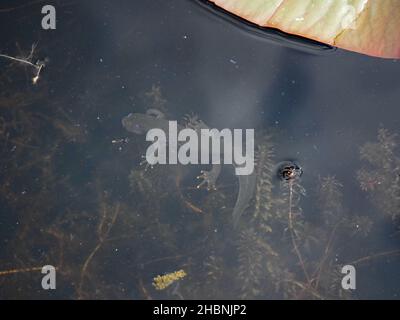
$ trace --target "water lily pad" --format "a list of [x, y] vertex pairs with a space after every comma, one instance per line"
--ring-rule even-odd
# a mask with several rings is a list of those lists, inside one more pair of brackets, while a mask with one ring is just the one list
[[277, 28], [290, 34], [298, 35], [349, 50], [369, 55], [388, 58], [400, 58], [400, 2], [396, 0], [276, 0], [210, 0], [218, 6], [236, 15], [260, 26]]

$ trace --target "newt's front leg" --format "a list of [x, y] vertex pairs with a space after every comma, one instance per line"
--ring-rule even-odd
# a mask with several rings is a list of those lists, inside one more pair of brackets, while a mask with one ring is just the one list
[[[210, 171], [206, 171], [202, 170], [200, 175], [196, 178], [204, 180], [196, 187], [201, 188], [204, 184], [208, 190], [216, 190], [216, 182], [220, 174], [221, 170], [221, 164], [212, 164], [212, 167]], [[195, 115], [185, 115], [185, 119], [187, 123], [186, 126], [198, 132], [201, 137], [201, 129], [210, 129], [207, 125]]]

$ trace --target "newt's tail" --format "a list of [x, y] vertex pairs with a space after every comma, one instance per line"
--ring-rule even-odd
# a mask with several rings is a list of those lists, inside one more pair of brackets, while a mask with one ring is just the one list
[[238, 176], [239, 178], [239, 191], [238, 195], [233, 212], [233, 224], [234, 228], [236, 228], [243, 213], [249, 204], [251, 199], [254, 195], [256, 184], [256, 176], [254, 172], [250, 175], [242, 175]]

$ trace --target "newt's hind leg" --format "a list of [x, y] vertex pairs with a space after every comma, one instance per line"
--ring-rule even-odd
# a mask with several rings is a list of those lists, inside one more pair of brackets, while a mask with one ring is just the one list
[[[207, 190], [216, 190], [216, 182], [220, 174], [221, 170], [221, 164], [212, 164], [212, 167], [210, 171], [201, 171], [201, 174], [196, 178], [204, 180], [196, 187], [199, 188], [201, 187], [206, 184]], [[191, 115], [186, 115], [185, 117], [186, 123], [186, 127], [190, 128], [200, 133], [200, 129], [210, 129], [203, 121], [199, 119], [197, 115]]]
[[196, 178], [198, 179], [202, 179], [203, 181], [196, 187], [198, 188], [203, 187], [201, 186], [206, 185], [207, 190], [216, 190], [216, 182], [218, 178], [221, 171], [221, 165], [217, 164], [213, 165], [211, 170], [209, 171], [204, 171], [202, 170], [200, 175]]

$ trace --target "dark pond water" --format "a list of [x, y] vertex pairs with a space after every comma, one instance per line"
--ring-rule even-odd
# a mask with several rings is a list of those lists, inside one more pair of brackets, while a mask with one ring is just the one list
[[[0, 9], [0, 53], [29, 60], [34, 64], [46, 62], [37, 83], [31, 84], [37, 68], [0, 56], [0, 298], [83, 299], [213, 299], [226, 298], [261, 299], [399, 299], [400, 235], [398, 227], [400, 204], [399, 102], [400, 98], [400, 63], [329, 48], [291, 38], [282, 41], [276, 34], [255, 31], [239, 21], [233, 23], [194, 1], [172, 0], [132, 1], [53, 1], [57, 15], [56, 30], [42, 30], [41, 25], [43, 2], [2, 1]], [[234, 229], [232, 216], [240, 185], [231, 167], [224, 166], [215, 190], [197, 189], [199, 170], [208, 170], [208, 165], [157, 165], [152, 169], [140, 164], [149, 144], [144, 136], [128, 132], [120, 121], [130, 113], [145, 113], [156, 108], [168, 118], [183, 124], [185, 114], [195, 114], [211, 128], [255, 129], [256, 188], [242, 187], [252, 194]], [[45, 265], [55, 266], [57, 274], [56, 290], [42, 290], [40, 268]], [[294, 161], [302, 173], [289, 180], [277, 178], [277, 166], [284, 161]], [[350, 264], [356, 269], [356, 290], [343, 290], [341, 268]]]

